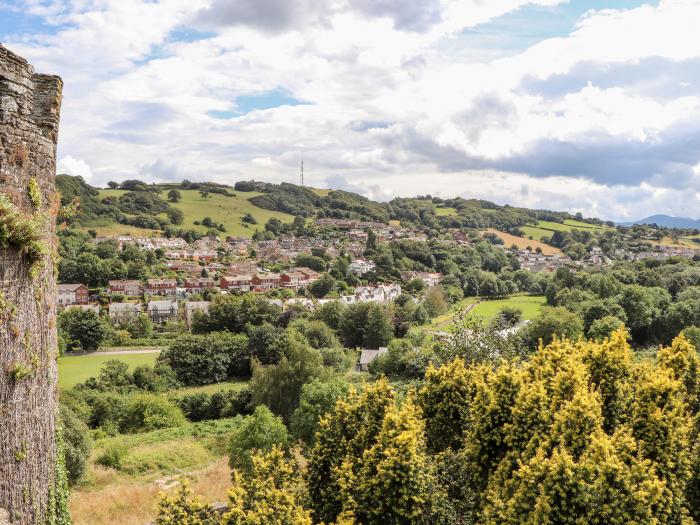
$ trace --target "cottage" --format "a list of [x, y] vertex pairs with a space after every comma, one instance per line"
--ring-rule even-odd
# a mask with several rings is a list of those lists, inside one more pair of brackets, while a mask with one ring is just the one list
[[114, 294], [123, 295], [129, 297], [136, 297], [140, 295], [142, 290], [140, 282], [137, 280], [110, 280], [108, 284], [108, 290], [110, 294]]
[[172, 296], [176, 295], [177, 287], [177, 281], [174, 279], [148, 279], [147, 284], [147, 292], [152, 295], [167, 296]]
[[83, 305], [88, 303], [89, 295], [89, 290], [84, 284], [60, 284], [58, 287], [58, 307], [64, 307], [70, 305], [76, 305], [78, 304]]
[[185, 303], [185, 319], [188, 329], [191, 328], [192, 322], [196, 313], [200, 312], [206, 314], [209, 310], [210, 302], [206, 301], [192, 301]]
[[205, 290], [215, 288], [215, 281], [211, 278], [186, 278], [184, 285], [187, 293], [201, 293]]
[[251, 290], [252, 284], [252, 275], [229, 275], [221, 277], [220, 282], [220, 286], [222, 290], [232, 290], [247, 291]]
[[112, 303], [109, 307], [109, 316], [112, 322], [117, 325], [130, 321], [138, 317], [142, 311], [141, 305], [136, 303]]
[[177, 317], [178, 309], [178, 305], [176, 301], [170, 300], [155, 300], [148, 303], [147, 311], [149, 316], [154, 323], [159, 324], [165, 323], [167, 321]]

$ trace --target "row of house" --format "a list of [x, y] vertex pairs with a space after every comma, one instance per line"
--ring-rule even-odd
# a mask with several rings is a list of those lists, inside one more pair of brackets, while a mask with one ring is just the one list
[[295, 269], [279, 273], [268, 272], [264, 273], [226, 275], [221, 277], [220, 282], [220, 289], [225, 290], [254, 291], [265, 291], [276, 288], [286, 288], [296, 290], [308, 286], [314, 282], [320, 277], [319, 273], [308, 268], [293, 268]]

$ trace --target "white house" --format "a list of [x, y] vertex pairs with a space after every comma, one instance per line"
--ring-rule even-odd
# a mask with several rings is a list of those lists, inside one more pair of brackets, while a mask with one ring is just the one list
[[371, 261], [363, 259], [356, 259], [349, 264], [348, 271], [350, 273], [360, 276], [375, 269], [376, 265]]

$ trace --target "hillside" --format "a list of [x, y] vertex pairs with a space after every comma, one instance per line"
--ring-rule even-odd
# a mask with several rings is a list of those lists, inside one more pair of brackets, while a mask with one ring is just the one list
[[691, 229], [700, 229], [700, 220], [682, 217], [678, 217], [660, 214], [656, 214], [634, 222], [619, 223], [623, 226], [630, 226], [643, 224], [646, 225], [655, 225], [668, 228]]

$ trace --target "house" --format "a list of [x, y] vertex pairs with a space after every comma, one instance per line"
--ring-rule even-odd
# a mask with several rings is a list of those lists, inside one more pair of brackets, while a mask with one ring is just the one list
[[388, 352], [388, 347], [381, 347], [378, 349], [362, 349], [358, 362], [356, 366], [357, 371], [367, 371], [370, 364], [378, 357]]
[[95, 304], [73, 304], [66, 306], [66, 310], [78, 309], [92, 312], [96, 315], [99, 315], [100, 311], [99, 305]]
[[167, 296], [172, 296], [176, 295], [177, 287], [177, 283], [176, 279], [147, 279], [147, 292], [152, 295]]
[[186, 278], [184, 284], [187, 293], [200, 293], [207, 289], [211, 289], [215, 287], [215, 283], [214, 279], [210, 278]]
[[155, 300], [148, 303], [147, 311], [149, 316], [154, 323], [159, 324], [165, 323], [167, 321], [176, 318], [178, 313], [178, 305], [177, 301], [169, 300]]
[[442, 273], [432, 272], [424, 272], [408, 271], [400, 273], [402, 278], [406, 283], [414, 279], [418, 279], [422, 281], [427, 287], [432, 287], [438, 285], [442, 277]]
[[89, 295], [89, 290], [84, 284], [58, 284], [58, 307], [79, 304], [84, 305], [88, 303]]
[[361, 259], [356, 259], [350, 263], [348, 268], [348, 272], [358, 276], [360, 276], [375, 269], [376, 265], [372, 262], [367, 260]]
[[292, 270], [284, 272], [280, 275], [280, 282], [283, 287], [297, 290], [301, 287], [305, 287], [318, 280], [319, 276], [318, 272], [315, 271], [308, 268], [300, 267], [302, 268], [296, 268]]
[[369, 286], [357, 287], [355, 290], [355, 302], [375, 302], [381, 304], [388, 304], [396, 299], [402, 292], [401, 286], [397, 284], [389, 284], [391, 285]]
[[108, 290], [110, 294], [116, 294], [131, 297], [135, 297], [140, 295], [142, 290], [140, 282], [137, 280], [110, 280], [108, 284]]
[[112, 322], [117, 325], [130, 321], [138, 317], [142, 311], [141, 305], [137, 303], [112, 303], [109, 307], [109, 316]]
[[192, 301], [185, 303], [185, 319], [187, 327], [190, 328], [193, 320], [196, 313], [199, 312], [206, 314], [209, 310], [210, 302], [206, 301]]
[[252, 284], [252, 275], [228, 275], [221, 277], [220, 282], [220, 286], [222, 290], [234, 290], [247, 291], [251, 290]]
[[251, 281], [254, 290], [259, 291], [263, 291], [271, 289], [278, 287], [281, 283], [281, 278], [280, 274], [276, 273], [259, 273], [252, 276]]

